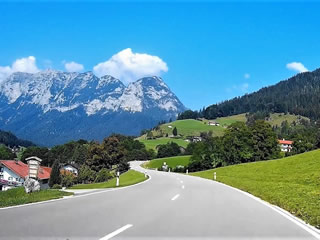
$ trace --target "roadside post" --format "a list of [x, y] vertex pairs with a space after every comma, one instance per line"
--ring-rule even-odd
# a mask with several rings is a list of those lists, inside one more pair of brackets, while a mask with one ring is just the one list
[[116, 184], [117, 188], [119, 186], [119, 182], [120, 174], [118, 170], [117, 173]]
[[168, 171], [169, 173], [170, 171], [170, 167]]
[[147, 172], [145, 170], [144, 175], [145, 173], [145, 178], [147, 178]]
[[188, 176], [188, 169], [186, 169], [186, 173]]
[[216, 172], [214, 172], [214, 176], [213, 177], [215, 181], [216, 179]]

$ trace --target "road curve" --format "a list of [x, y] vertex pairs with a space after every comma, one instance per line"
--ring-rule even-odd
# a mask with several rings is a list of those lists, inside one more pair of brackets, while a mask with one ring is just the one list
[[[173, 173], [169, 173], [147, 170], [152, 179], [139, 185], [113, 191], [104, 191], [61, 200], [8, 209], [0, 209], [0, 239], [113, 239], [228, 239], [318, 239], [318, 238], [274, 210], [240, 192], [216, 182], [194, 177]], [[146, 171], [139, 166], [140, 162], [132, 162], [132, 168], [141, 171]]]

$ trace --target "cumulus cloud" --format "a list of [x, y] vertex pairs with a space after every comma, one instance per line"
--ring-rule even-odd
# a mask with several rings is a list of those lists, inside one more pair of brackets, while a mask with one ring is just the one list
[[130, 47], [123, 50], [112, 56], [108, 61], [102, 62], [93, 67], [94, 73], [98, 76], [111, 75], [121, 80], [125, 83], [129, 83], [134, 81], [140, 78], [148, 76], [160, 76], [162, 72], [167, 72], [168, 70], [167, 64], [160, 58], [157, 56], [153, 56], [148, 54], [142, 53], [133, 53]]
[[30, 57], [22, 58], [18, 59], [13, 62], [11, 66], [0, 66], [0, 81], [2, 81], [10, 75], [15, 72], [22, 72], [31, 73], [35, 73], [40, 71], [37, 66], [36, 63], [36, 58], [33, 56], [28, 56]]
[[286, 65], [287, 69], [295, 71], [300, 73], [305, 72], [309, 71], [308, 70], [302, 63], [298, 62], [292, 62], [290, 63], [289, 63]]
[[69, 62], [66, 62], [64, 65], [65, 69], [69, 72], [78, 72], [83, 71], [84, 67], [82, 64], [77, 63], [73, 61]]
[[244, 76], [245, 79], [249, 79], [251, 77], [249, 73], [245, 73]]

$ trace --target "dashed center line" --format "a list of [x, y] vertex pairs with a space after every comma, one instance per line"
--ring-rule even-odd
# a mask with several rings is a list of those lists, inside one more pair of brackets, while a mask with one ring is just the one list
[[183, 189], [186, 187], [183, 185], [182, 188]]
[[108, 240], [124, 231], [133, 226], [132, 224], [128, 224], [111, 233], [107, 235], [102, 238], [99, 239], [101, 240]]
[[183, 182], [184, 181], [180, 181], [181, 185]]
[[171, 200], [173, 201], [177, 199], [180, 195], [181, 194], [178, 194], [174, 196]]

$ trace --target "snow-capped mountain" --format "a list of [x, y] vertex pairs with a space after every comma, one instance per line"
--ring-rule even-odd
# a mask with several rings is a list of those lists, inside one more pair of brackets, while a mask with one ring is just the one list
[[81, 73], [70, 73], [58, 71], [48, 70], [34, 74], [17, 72], [8, 77], [0, 86], [0, 129], [9, 130], [21, 137], [46, 145], [51, 145], [63, 143], [69, 140], [82, 138], [92, 140], [100, 140], [113, 132], [131, 135], [137, 135], [143, 129], [152, 127], [161, 120], [174, 119], [178, 113], [185, 110], [184, 106], [160, 77], [146, 77], [138, 80], [126, 86], [119, 80], [111, 76], [104, 76], [99, 78], [91, 72]]

